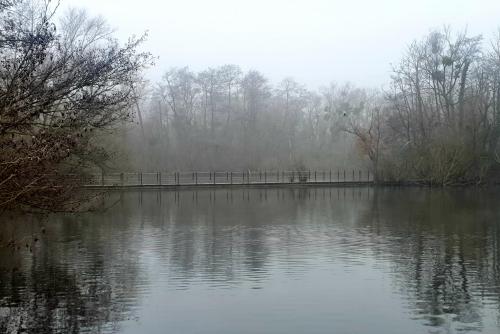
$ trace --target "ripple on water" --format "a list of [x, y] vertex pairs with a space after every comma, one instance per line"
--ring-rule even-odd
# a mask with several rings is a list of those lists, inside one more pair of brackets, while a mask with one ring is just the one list
[[[313, 332], [400, 333], [402, 328], [408, 333], [498, 332], [500, 278], [498, 262], [500, 251], [500, 213], [496, 207], [500, 194], [494, 193], [467, 195], [420, 190], [312, 189], [201, 190], [197, 191], [124, 193], [120, 201], [108, 211], [66, 217], [55, 216], [46, 222], [47, 236], [30, 252], [24, 250], [13, 255], [0, 251], [0, 328], [23, 326], [34, 332], [104, 332], [143, 333], [163, 331], [178, 333], [227, 333], [241, 332], [242, 324], [251, 332], [296, 333]], [[18, 227], [8, 233], [34, 233]]]

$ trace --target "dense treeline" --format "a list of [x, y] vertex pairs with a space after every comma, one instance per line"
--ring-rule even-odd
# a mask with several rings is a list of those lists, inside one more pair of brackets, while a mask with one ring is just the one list
[[500, 35], [493, 41], [483, 41], [481, 36], [473, 36], [444, 29], [430, 33], [425, 39], [411, 44], [398, 65], [394, 66], [389, 87], [383, 90], [367, 90], [347, 84], [324, 87], [317, 92], [309, 90], [289, 77], [274, 86], [258, 71], [243, 72], [237, 65], [227, 65], [195, 73], [186, 68], [174, 68], [165, 73], [162, 80], [146, 89], [142, 103], [136, 106], [139, 118], [138, 126], [129, 136], [133, 168], [147, 170], [181, 169], [186, 170], [206, 169], [313, 168], [361, 167], [368, 164], [377, 176], [395, 180], [417, 180], [421, 182], [445, 185], [483, 182], [493, 175], [499, 160], [498, 141], [500, 134]]
[[233, 169], [286, 168], [293, 169], [311, 167], [345, 166], [356, 167], [363, 163], [356, 154], [345, 154], [351, 151], [352, 138], [341, 131], [346, 110], [357, 112], [358, 105], [364, 103], [369, 97], [365, 91], [347, 85], [338, 87], [333, 85], [318, 93], [310, 91], [289, 77], [273, 87], [261, 73], [254, 71], [244, 72], [236, 65], [226, 65], [196, 73], [190, 71], [187, 67], [170, 69], [164, 76], [162, 81], [149, 88], [149, 95], [138, 107], [138, 126], [128, 139], [134, 150], [132, 156], [137, 158], [133, 168], [148, 170], [222, 170]]

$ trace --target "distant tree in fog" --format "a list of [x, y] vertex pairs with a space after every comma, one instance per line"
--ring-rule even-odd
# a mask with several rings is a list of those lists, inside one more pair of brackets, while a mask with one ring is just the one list
[[[337, 163], [334, 159], [340, 150], [336, 146], [352, 142], [352, 138], [339, 142], [335, 140], [341, 131], [337, 116], [328, 118], [323, 96], [309, 90], [290, 77], [273, 87], [261, 73], [254, 71], [244, 73], [237, 65], [224, 65], [195, 73], [187, 68], [171, 68], [156, 86], [148, 108], [148, 133], [147, 147], [137, 147], [130, 155], [134, 157], [146, 152], [147, 158], [132, 163], [137, 169], [160, 170], [257, 169], [261, 168], [292, 169], [305, 165], [328, 168]], [[351, 165], [358, 165], [362, 160], [360, 155]], [[129, 140], [133, 144], [139, 139], [132, 135]], [[339, 113], [337, 104], [333, 113]], [[166, 157], [161, 163], [157, 157]], [[183, 122], [179, 119], [190, 119]]]

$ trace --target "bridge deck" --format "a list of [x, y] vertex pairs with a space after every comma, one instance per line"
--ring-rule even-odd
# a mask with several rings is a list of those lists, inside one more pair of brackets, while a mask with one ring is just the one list
[[131, 173], [95, 174], [87, 176], [83, 183], [86, 188], [156, 188], [160, 187], [165, 188], [186, 187], [229, 186], [262, 186], [295, 185], [308, 186], [306, 185], [351, 186], [370, 185], [374, 183], [373, 176], [370, 172], [358, 170], [339, 170], [335, 171], [257, 171], [235, 172], [173, 172]]

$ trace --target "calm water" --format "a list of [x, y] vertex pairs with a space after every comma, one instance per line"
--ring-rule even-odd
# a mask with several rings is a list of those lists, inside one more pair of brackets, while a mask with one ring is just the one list
[[[116, 193], [105, 200], [109, 210], [77, 215], [57, 215], [46, 219], [26, 218], [22, 224], [14, 218], [4, 218], [0, 227], [0, 320], [0, 332], [67, 333], [284, 333], [500, 333], [500, 190], [467, 190], [298, 188], [294, 189], [231, 189], [166, 192], [155, 191]], [[4, 246], [12, 239], [17, 241], [20, 249]]]

